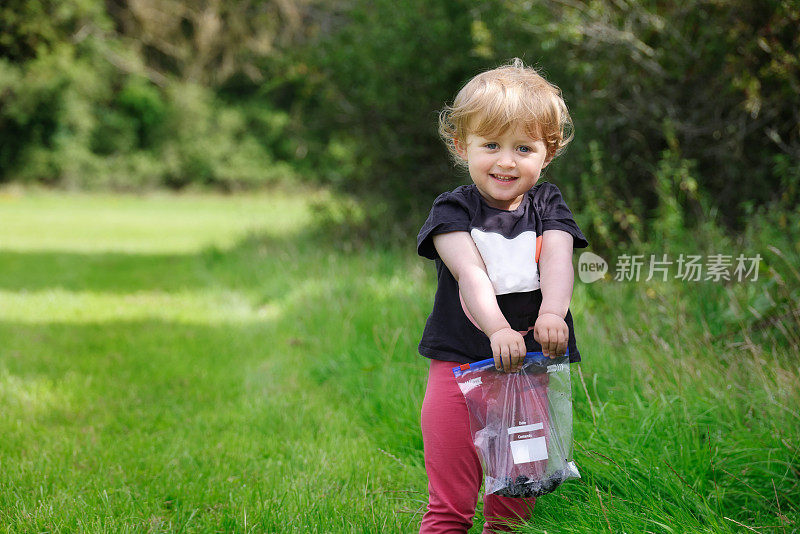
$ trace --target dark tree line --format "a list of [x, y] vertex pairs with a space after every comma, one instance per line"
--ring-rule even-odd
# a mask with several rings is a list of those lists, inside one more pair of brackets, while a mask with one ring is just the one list
[[419, 223], [435, 194], [466, 180], [453, 167], [436, 135], [436, 113], [471, 75], [517, 56], [541, 68], [563, 91], [575, 122], [575, 140], [565, 155], [548, 170], [548, 178], [566, 189], [598, 245], [642, 238], [667, 211], [687, 225], [713, 211], [729, 227], [740, 227], [759, 206], [792, 206], [797, 201], [800, 176], [800, 6], [788, 0], [666, 2], [649, 0], [515, 2], [499, 0], [478, 3], [455, 0], [228, 1], [148, 0], [11, 0], [0, 5], [0, 181], [32, 181], [65, 186], [134, 189], [198, 184], [226, 189], [257, 187], [267, 183], [299, 180], [333, 185], [351, 198], [327, 209], [328, 216], [337, 223], [404, 235]]

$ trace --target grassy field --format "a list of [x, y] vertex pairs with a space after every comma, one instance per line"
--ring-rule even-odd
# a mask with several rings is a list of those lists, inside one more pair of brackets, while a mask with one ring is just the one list
[[[366, 248], [347, 252], [310, 230], [310, 208], [299, 197], [281, 193], [248, 196], [170, 195], [120, 196], [8, 191], [0, 194], [0, 532], [415, 532], [427, 497], [418, 423], [427, 366], [415, 347], [431, 303], [435, 281], [432, 266], [414, 256], [413, 243], [381, 250]], [[535, 517], [522, 532], [800, 532], [800, 359], [790, 337], [800, 324], [790, 318], [770, 330], [751, 331], [742, 323], [762, 291], [773, 291], [765, 274], [762, 285], [576, 283], [573, 307], [584, 363], [573, 367], [576, 461], [583, 477], [538, 500]], [[769, 257], [777, 270], [781, 257]]]

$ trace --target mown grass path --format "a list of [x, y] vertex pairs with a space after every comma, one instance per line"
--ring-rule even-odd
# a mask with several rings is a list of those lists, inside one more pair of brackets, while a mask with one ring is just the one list
[[[415, 532], [426, 496], [418, 423], [427, 363], [415, 353], [419, 333], [430, 306], [434, 284], [431, 267], [414, 256], [413, 243], [382, 249], [348, 250], [308, 232], [309, 207], [300, 197], [277, 193], [253, 197], [79, 195], [7, 192], [0, 195], [0, 532]], [[541, 500], [527, 532], [798, 532], [800, 429], [797, 361], [785, 354], [713, 344], [708, 333], [724, 310], [716, 287], [650, 286], [647, 291], [631, 285], [577, 285], [572, 307], [580, 333], [583, 381], [574, 379], [576, 460], [583, 477]]]
[[[397, 460], [378, 450], [365, 426], [352, 424], [352, 406], [336, 404], [308, 373], [323, 364], [329, 347], [306, 335], [302, 309], [319, 308], [318, 297], [337, 283], [326, 276], [323, 259], [301, 240], [309, 214], [303, 201], [278, 194], [251, 198], [192, 196], [129, 197], [39, 194], [0, 197], [0, 514], [0, 530], [11, 532], [57, 531], [288, 532], [402, 531], [414, 515], [396, 512], [420, 498], [407, 489], [419, 486], [419, 469], [405, 469], [398, 477]], [[342, 328], [341, 316], [327, 318], [334, 329]]]

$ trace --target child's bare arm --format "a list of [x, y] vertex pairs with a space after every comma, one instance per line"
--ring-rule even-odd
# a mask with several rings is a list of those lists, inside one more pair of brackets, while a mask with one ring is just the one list
[[574, 275], [572, 264], [573, 238], [568, 232], [557, 230], [548, 230], [543, 233], [539, 267], [542, 301], [538, 317], [534, 327], [534, 337], [542, 346], [543, 353], [551, 358], [562, 355], [566, 352], [568, 337], [568, 328], [564, 320], [569, 307], [573, 289]]
[[489, 337], [496, 367], [513, 373], [520, 368], [526, 353], [525, 343], [522, 335], [511, 328], [498, 305], [493, 286], [488, 276], [484, 262], [473, 240], [467, 232], [450, 232], [433, 236], [433, 242], [438, 254], [458, 283], [460, 292], [466, 306], [481, 330]]

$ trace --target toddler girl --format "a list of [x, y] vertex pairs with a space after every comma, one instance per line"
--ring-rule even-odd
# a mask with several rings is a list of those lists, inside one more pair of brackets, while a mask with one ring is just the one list
[[[440, 115], [440, 134], [458, 163], [468, 169], [472, 182], [437, 197], [416, 242], [419, 254], [435, 261], [439, 281], [432, 310], [419, 345], [420, 354], [431, 359], [427, 386], [421, 416], [426, 471], [429, 479], [429, 500], [420, 533], [467, 532], [471, 526], [482, 478], [482, 469], [471, 436], [466, 405], [451, 368], [493, 356], [498, 371], [517, 372], [527, 351], [541, 351], [549, 357], [562, 356], [568, 347], [571, 362], [580, 361], [569, 306], [574, 278], [571, 257], [573, 248], [587, 247], [587, 242], [555, 185], [539, 181], [541, 172], [571, 141], [571, 120], [559, 90], [516, 58], [511, 64], [479, 74], [469, 81]], [[487, 495], [484, 501], [485, 533], [508, 530], [509, 521], [529, 517], [535, 500]]]

